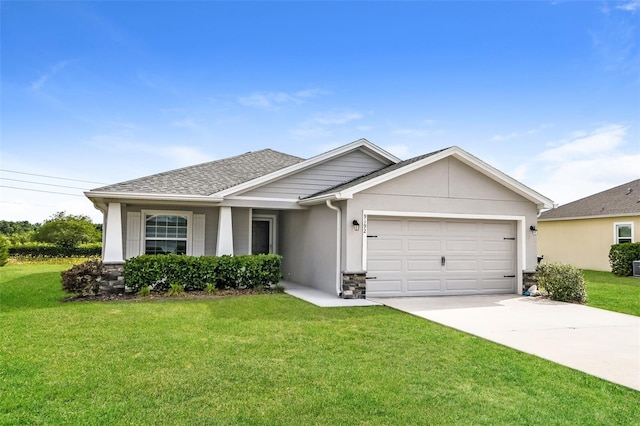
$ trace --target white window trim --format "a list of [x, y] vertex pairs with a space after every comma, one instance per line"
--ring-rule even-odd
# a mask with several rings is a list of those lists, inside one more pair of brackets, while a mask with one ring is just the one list
[[[277, 224], [277, 216], [268, 214], [251, 214], [251, 226], [254, 221], [266, 221], [270, 223], [269, 230], [269, 241], [270, 249], [269, 253], [277, 253], [277, 237], [276, 239], [277, 232], [276, 228]], [[249, 250], [253, 255], [252, 248], [252, 227], [250, 227], [249, 232], [250, 236], [249, 245]]]
[[619, 226], [629, 226], [631, 229], [631, 243], [635, 242], [634, 237], [634, 223], [632, 222], [614, 222], [613, 231], [613, 243], [615, 244], [619, 244], [618, 229]]
[[193, 212], [191, 211], [156, 210], [141, 210], [141, 241], [140, 250], [143, 255], [146, 250], [146, 215], [151, 215], [183, 216], [187, 216], [187, 234], [186, 255], [192, 256], [193, 237], [192, 239]]

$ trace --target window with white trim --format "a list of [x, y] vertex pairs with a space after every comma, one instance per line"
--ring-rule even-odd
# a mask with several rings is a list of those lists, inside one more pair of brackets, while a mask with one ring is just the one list
[[182, 214], [170, 212], [144, 212], [144, 254], [190, 254], [189, 241], [190, 214]]
[[614, 223], [614, 243], [618, 244], [623, 243], [633, 242], [633, 223]]

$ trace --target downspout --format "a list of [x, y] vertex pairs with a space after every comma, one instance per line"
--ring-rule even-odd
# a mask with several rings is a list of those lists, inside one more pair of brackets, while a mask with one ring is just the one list
[[338, 296], [341, 296], [341, 231], [341, 210], [339, 207], [332, 205], [331, 200], [327, 198], [326, 203], [327, 207], [337, 212], [336, 213], [336, 292]]

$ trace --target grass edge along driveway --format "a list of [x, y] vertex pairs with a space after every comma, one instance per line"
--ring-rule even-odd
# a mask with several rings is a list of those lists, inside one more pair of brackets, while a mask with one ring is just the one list
[[286, 295], [262, 295], [204, 300], [60, 303], [59, 265], [13, 265], [0, 269], [0, 424], [391, 424], [640, 424], [640, 393], [564, 367], [383, 307], [321, 309]]

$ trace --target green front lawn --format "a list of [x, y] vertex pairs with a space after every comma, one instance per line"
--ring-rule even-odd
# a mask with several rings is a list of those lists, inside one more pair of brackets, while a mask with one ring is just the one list
[[640, 278], [628, 277], [618, 277], [610, 272], [605, 272], [585, 270], [582, 271], [586, 281], [587, 301], [587, 305], [595, 307], [614, 311], [633, 315], [640, 316]]
[[8, 265], [0, 270], [0, 424], [254, 424], [259, 425], [412, 424], [640, 424], [640, 393], [599, 379], [385, 307], [347, 308], [319, 308], [286, 295], [257, 295], [218, 299], [60, 303], [59, 265]]

